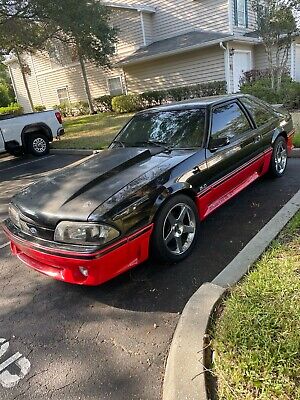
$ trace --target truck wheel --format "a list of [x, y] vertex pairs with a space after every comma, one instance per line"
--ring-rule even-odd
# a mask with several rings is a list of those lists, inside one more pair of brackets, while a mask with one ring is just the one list
[[35, 156], [43, 156], [49, 153], [50, 146], [48, 138], [45, 135], [37, 133], [38, 134], [31, 134], [28, 138], [27, 144], [28, 152]]

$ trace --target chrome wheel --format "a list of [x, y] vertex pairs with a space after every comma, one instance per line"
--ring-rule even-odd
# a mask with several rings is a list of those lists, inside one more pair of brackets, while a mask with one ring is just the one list
[[196, 232], [196, 218], [194, 213], [192, 209], [189, 205], [183, 203], [179, 203], [174, 206], [168, 213], [165, 219], [163, 229], [163, 239], [166, 246], [170, 252], [176, 255], [182, 255], [189, 249], [193, 242]]
[[38, 153], [44, 153], [47, 149], [47, 145], [46, 140], [41, 137], [38, 137], [33, 140], [32, 145], [33, 150]]
[[277, 147], [275, 151], [275, 155], [274, 159], [275, 163], [275, 167], [278, 174], [280, 175], [285, 171], [287, 163], [287, 152], [286, 148], [282, 142], [280, 142]]

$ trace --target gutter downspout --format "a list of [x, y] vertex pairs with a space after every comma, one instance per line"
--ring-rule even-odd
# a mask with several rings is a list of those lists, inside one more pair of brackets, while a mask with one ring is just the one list
[[232, 93], [231, 86], [231, 81], [230, 66], [230, 62], [229, 51], [228, 42], [226, 43], [226, 47], [223, 42], [221, 42], [219, 43], [220, 47], [224, 50], [224, 60], [225, 72], [225, 76], [227, 87], [227, 93], [230, 94]]

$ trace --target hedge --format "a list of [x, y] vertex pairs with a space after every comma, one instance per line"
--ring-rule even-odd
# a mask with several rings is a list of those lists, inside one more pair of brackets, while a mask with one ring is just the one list
[[109, 95], [105, 95], [94, 99], [94, 105], [97, 111], [102, 112], [109, 112], [113, 111], [112, 106], [112, 102], [113, 96]]
[[203, 97], [226, 94], [226, 81], [216, 81], [207, 83], [190, 86], [177, 87], [166, 90], [145, 92], [141, 94], [133, 94], [114, 97], [112, 101], [112, 107], [113, 111], [120, 113], [139, 111], [139, 110], [171, 102]]
[[46, 107], [43, 105], [35, 105], [34, 108], [36, 112], [41, 112], [46, 111]]
[[127, 113], [141, 110], [144, 108], [143, 105], [141, 96], [137, 94], [129, 94], [127, 95], [123, 95], [114, 97], [112, 100], [112, 108], [114, 112], [121, 113]]
[[271, 81], [270, 74], [268, 70], [260, 71], [256, 70], [252, 70], [244, 74], [244, 75], [240, 89], [242, 93], [249, 94], [253, 95], [269, 103], [274, 104], [283, 104], [289, 109], [300, 109], [300, 83], [293, 81], [289, 75], [285, 74], [282, 79], [282, 85], [280, 91], [277, 92], [271, 88]]
[[24, 114], [23, 113], [23, 107], [18, 103], [11, 103], [9, 106], [5, 107], [0, 107], [0, 115], [13, 115], [15, 116]]
[[[217, 95], [226, 94], [226, 81], [215, 81], [211, 82], [189, 86], [176, 87], [164, 90], [148, 91], [141, 94], [132, 94], [117, 96], [104, 95], [93, 100], [94, 105], [96, 112], [109, 112], [124, 113], [133, 112], [167, 103], [189, 99]], [[69, 103], [58, 105], [54, 105], [52, 108], [59, 109], [64, 116], [77, 116], [87, 114], [89, 113], [88, 104], [83, 101], [76, 103]]]

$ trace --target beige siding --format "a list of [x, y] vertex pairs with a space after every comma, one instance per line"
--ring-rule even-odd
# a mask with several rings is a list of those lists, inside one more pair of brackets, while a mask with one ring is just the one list
[[83, 81], [81, 73], [80, 67], [77, 63], [77, 65], [70, 66], [67, 68], [61, 68], [41, 74], [37, 77], [42, 94], [44, 104], [49, 108], [50, 108], [59, 103], [59, 101], [57, 93], [57, 89], [67, 87], [69, 96], [71, 102], [76, 102], [80, 100], [85, 100], [86, 98], [83, 85]]
[[124, 86], [124, 82], [122, 70], [119, 69], [105, 70], [96, 66], [91, 64], [87, 64], [86, 68], [88, 76], [89, 83], [92, 97], [96, 98], [109, 93], [107, 79], [120, 76]]
[[[143, 3], [155, 7], [156, 11], [153, 17], [153, 40], [156, 41], [160, 40], [194, 30], [201, 30], [220, 31], [229, 32], [228, 0], [178, 0], [174, 1], [164, 0], [148, 0]], [[131, 4], [136, 4], [136, 0], [127, 0], [126, 3]], [[124, 0], [115, 0], [114, 3], [124, 3]]]
[[298, 43], [295, 45], [295, 49], [294, 66], [295, 70], [294, 71], [294, 76], [296, 81], [299, 82], [300, 82], [300, 43]]
[[213, 48], [186, 53], [184, 55], [174, 56], [159, 60], [126, 67], [125, 72], [129, 92], [135, 93], [142, 92], [149, 90], [156, 90], [169, 88], [179, 86], [189, 85], [218, 80], [225, 80], [224, 57], [224, 52], [218, 46]]
[[143, 46], [143, 37], [141, 19], [140, 15], [137, 11], [133, 10], [122, 10], [115, 8], [113, 10], [111, 19], [114, 27], [118, 28], [119, 30], [117, 48], [117, 55], [119, 58], [123, 58], [132, 53], [140, 47]]
[[142, 13], [144, 28], [145, 33], [146, 45], [148, 45], [152, 43], [154, 41], [153, 36], [153, 15], [148, 13]]
[[[254, 56], [254, 68], [259, 69], [267, 69], [268, 67], [268, 62], [267, 55], [265, 49], [263, 45], [257, 45], [256, 47], [255, 45]], [[291, 65], [291, 52], [289, 52], [288, 60], [287, 64], [287, 68], [290, 69]]]
[[[14, 82], [16, 91], [16, 95], [18, 100], [23, 107], [25, 112], [31, 112], [31, 109], [26, 90], [21, 71], [17, 62], [10, 64], [11, 72]], [[31, 74], [26, 75], [27, 82], [30, 90], [30, 92], [34, 105], [38, 105], [42, 103], [40, 92], [40, 88], [39, 88], [31, 56], [26, 56], [24, 60], [28, 66]]]

